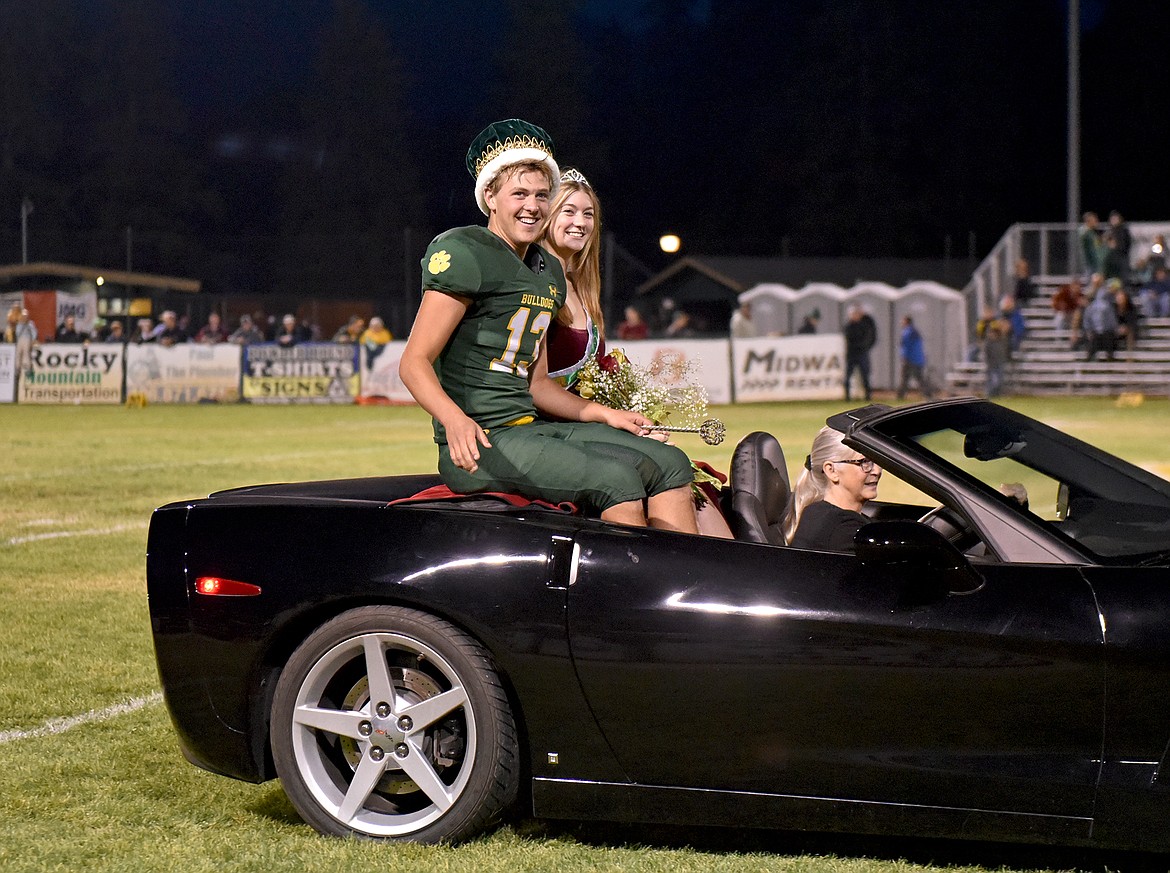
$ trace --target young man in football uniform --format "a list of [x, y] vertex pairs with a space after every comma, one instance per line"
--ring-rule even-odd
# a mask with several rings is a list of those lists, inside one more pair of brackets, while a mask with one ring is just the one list
[[537, 244], [559, 174], [550, 137], [540, 128], [515, 118], [490, 125], [473, 142], [466, 159], [479, 207], [488, 217], [488, 225], [456, 228], [433, 239], [423, 259], [423, 299], [400, 363], [400, 378], [418, 402], [433, 417], [441, 479], [456, 493], [504, 491], [555, 502], [574, 502], [599, 512], [603, 520], [696, 533], [695, 511], [690, 489], [693, 473], [686, 455], [675, 447], [643, 436], [650, 421], [639, 413], [612, 409], [573, 395], [549, 378], [540, 354], [544, 334], [565, 299], [565, 279], [558, 260]]

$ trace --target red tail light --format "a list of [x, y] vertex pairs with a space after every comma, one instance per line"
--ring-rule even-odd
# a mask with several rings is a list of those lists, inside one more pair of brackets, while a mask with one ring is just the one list
[[195, 586], [197, 593], [213, 596], [258, 596], [261, 592], [261, 587], [252, 584], [219, 577], [204, 576], [197, 578]]

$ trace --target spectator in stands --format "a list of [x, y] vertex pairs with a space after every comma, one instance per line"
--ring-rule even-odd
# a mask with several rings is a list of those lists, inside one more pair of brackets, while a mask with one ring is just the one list
[[295, 332], [297, 343], [318, 341], [320, 337], [320, 329], [306, 314], [296, 325]]
[[1089, 286], [1081, 297], [1077, 309], [1073, 314], [1072, 320], [1070, 342], [1070, 349], [1077, 350], [1086, 347], [1087, 340], [1083, 326], [1083, 319], [1085, 310], [1096, 297], [1098, 292], [1105, 289], [1105, 280], [1102, 273], [1093, 273], [1090, 279]]
[[86, 341], [88, 337], [76, 329], [75, 318], [73, 315], [67, 315], [62, 322], [57, 328], [54, 335], [54, 342], [61, 343], [81, 343]]
[[854, 370], [859, 374], [866, 401], [871, 400], [870, 368], [870, 353], [877, 340], [877, 330], [875, 320], [858, 305], [854, 304], [849, 309], [847, 321], [843, 329], [846, 348], [846, 367], [844, 381], [845, 400], [850, 401], [850, 383]]
[[28, 310], [22, 307], [18, 315], [17, 321], [13, 329], [13, 341], [16, 347], [15, 352], [15, 368], [17, 373], [23, 372], [31, 377], [33, 373], [31, 351], [38, 341], [38, 333], [36, 325], [31, 319]]
[[688, 338], [696, 336], [696, 331], [691, 323], [691, 318], [689, 314], [682, 310], [678, 310], [665, 331], [665, 336], [671, 338]]
[[1084, 311], [1082, 325], [1087, 340], [1088, 352], [1086, 360], [1093, 361], [1098, 351], [1104, 351], [1108, 360], [1113, 360], [1118, 326], [1118, 319], [1115, 304], [1111, 293], [1108, 288], [1101, 288]]
[[1082, 270], [1086, 277], [1103, 270], [1103, 246], [1098, 217], [1095, 212], [1088, 211], [1082, 217], [1082, 224], [1078, 232]]
[[743, 339], [756, 337], [759, 333], [752, 319], [750, 302], [742, 302], [732, 315], [730, 322], [730, 334], [732, 338]]
[[16, 326], [20, 319], [20, 315], [22, 307], [19, 303], [13, 303], [10, 308], [7, 315], [6, 324], [3, 336], [3, 342], [8, 343], [14, 343]]
[[1170, 316], [1170, 279], [1166, 266], [1158, 266], [1154, 271], [1151, 279], [1144, 285], [1139, 294], [1139, 305], [1144, 317], [1165, 317]]
[[1132, 234], [1127, 223], [1118, 210], [1112, 210], [1109, 216], [1109, 235], [1113, 238], [1117, 252], [1128, 271], [1132, 246]]
[[799, 335], [812, 335], [817, 334], [821, 317], [819, 308], [814, 309], [804, 317], [796, 333]]
[[384, 349], [387, 344], [391, 342], [393, 338], [391, 333], [385, 326], [383, 320], [379, 317], [375, 316], [370, 319], [369, 326], [362, 334], [360, 338], [360, 344], [366, 350], [367, 358], [367, 366], [373, 367], [374, 362]]
[[93, 328], [85, 341], [99, 343], [104, 342], [109, 331], [107, 323], [105, 319], [99, 317], [94, 320]]
[[298, 341], [297, 322], [295, 316], [291, 314], [287, 314], [283, 316], [281, 326], [275, 336], [275, 342], [279, 345], [286, 347], [291, 347], [296, 345]]
[[648, 338], [648, 325], [642, 317], [640, 312], [636, 307], [630, 306], [624, 310], [625, 319], [618, 325], [617, 334], [620, 339], [627, 340], [639, 340]]
[[1103, 235], [1103, 251], [1101, 271], [1106, 280], [1118, 279], [1123, 281], [1127, 281], [1129, 269], [1128, 255], [1122, 252], [1122, 242], [1112, 228]]
[[1138, 265], [1140, 273], [1140, 281], [1147, 283], [1152, 281], [1158, 269], [1170, 267], [1170, 254], [1167, 250], [1165, 235], [1159, 234], [1155, 236], [1149, 252]]
[[130, 342], [140, 344], [154, 342], [154, 325], [150, 318], [143, 317], [137, 320], [135, 329], [130, 338]]
[[931, 399], [934, 393], [932, 385], [926, 372], [926, 358], [923, 338], [915, 326], [911, 316], [907, 315], [903, 318], [900, 337], [899, 350], [902, 366], [900, 385], [897, 394], [898, 399], [903, 399], [909, 390], [910, 379], [914, 380], [925, 399]]
[[999, 318], [1007, 322], [1010, 328], [1011, 347], [1013, 352], [1018, 350], [1026, 333], [1026, 325], [1021, 312], [1014, 298], [1010, 295], [1006, 295], [1001, 300]]
[[358, 344], [365, 328], [365, 323], [364, 319], [357, 315], [351, 315], [347, 323], [336, 331], [333, 337], [333, 342], [339, 343]]
[[1117, 280], [1113, 280], [1110, 284], [1118, 320], [1117, 341], [1124, 344], [1127, 351], [1131, 352], [1135, 349], [1138, 332], [1140, 313], [1132, 301], [1126, 289]]
[[1080, 279], [1074, 276], [1069, 283], [1060, 285], [1052, 296], [1050, 301], [1054, 316], [1054, 327], [1059, 331], [1066, 331], [1072, 329], [1073, 315], [1083, 304], [1084, 296]]
[[216, 344], [228, 341], [228, 334], [226, 330], [223, 326], [221, 317], [218, 313], [213, 311], [209, 314], [207, 323], [196, 334], [195, 341], [199, 343], [210, 344]]
[[983, 349], [988, 327], [994, 322], [997, 316], [997, 311], [993, 306], [985, 305], [982, 309], [974, 328], [975, 340], [968, 349], [967, 360], [973, 362], [983, 360]]
[[125, 343], [126, 339], [123, 321], [115, 320], [110, 323], [109, 328], [102, 342], [107, 343]]
[[155, 332], [156, 341], [161, 345], [169, 347], [174, 345], [188, 342], [190, 338], [187, 332], [179, 323], [176, 313], [171, 310], [167, 310], [162, 313], [161, 330], [156, 327]]
[[985, 325], [982, 343], [982, 353], [985, 365], [986, 383], [986, 393], [988, 397], [997, 397], [1004, 393], [1006, 385], [1006, 376], [1007, 366], [1011, 358], [1011, 328], [1009, 323], [995, 316]]
[[261, 331], [256, 328], [253, 318], [247, 314], [240, 316], [239, 327], [228, 337], [228, 341], [240, 345], [247, 345], [264, 342], [265, 340]]
[[1032, 276], [1029, 262], [1023, 258], [1018, 258], [1015, 264], [1015, 277], [1014, 295], [1017, 305], [1022, 306], [1026, 304], [1035, 293], [1035, 286]]

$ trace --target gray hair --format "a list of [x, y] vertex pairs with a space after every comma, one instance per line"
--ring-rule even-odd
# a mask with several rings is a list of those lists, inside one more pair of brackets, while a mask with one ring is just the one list
[[853, 451], [842, 443], [844, 433], [826, 426], [821, 428], [814, 438], [809, 456], [793, 491], [793, 498], [784, 526], [786, 539], [790, 541], [798, 526], [804, 510], [813, 503], [823, 500], [830, 484], [823, 470], [824, 463], [846, 459]]

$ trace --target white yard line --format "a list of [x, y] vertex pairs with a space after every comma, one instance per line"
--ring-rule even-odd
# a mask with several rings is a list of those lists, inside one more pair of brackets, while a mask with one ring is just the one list
[[105, 528], [78, 530], [71, 530], [42, 533], [10, 538], [2, 541], [4, 546], [15, 546], [37, 541], [84, 536], [106, 535], [131, 530], [141, 530], [147, 528], [148, 522], [144, 521], [135, 523], [118, 525]]
[[131, 713], [162, 701], [162, 692], [156, 691], [146, 696], [134, 698], [99, 710], [91, 710], [83, 714], [53, 719], [47, 721], [39, 727], [26, 730], [0, 731], [0, 744], [26, 739], [31, 739], [60, 734], [87, 723], [106, 721], [119, 716]]

